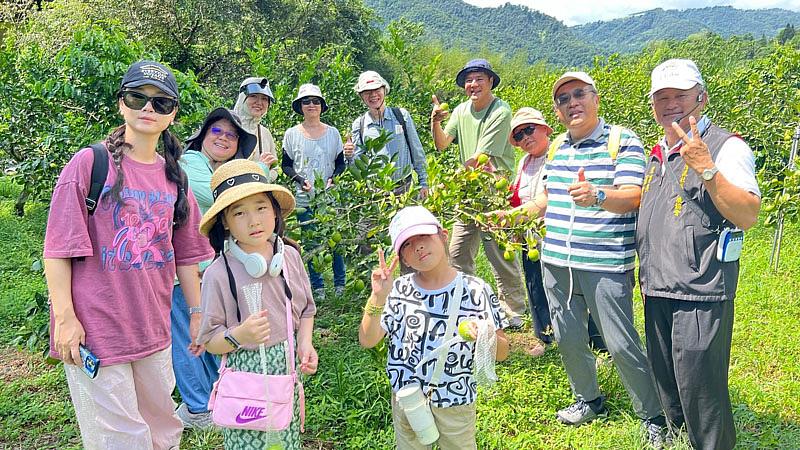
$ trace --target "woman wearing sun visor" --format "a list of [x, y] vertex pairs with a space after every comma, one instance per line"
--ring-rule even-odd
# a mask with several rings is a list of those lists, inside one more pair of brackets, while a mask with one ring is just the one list
[[275, 101], [267, 79], [262, 77], [248, 77], [241, 83], [234, 110], [241, 119], [243, 128], [257, 137], [257, 143], [255, 149], [248, 159], [265, 164], [268, 168], [268, 182], [274, 182], [278, 175], [277, 165], [278, 161], [275, 141], [269, 129], [260, 123]]

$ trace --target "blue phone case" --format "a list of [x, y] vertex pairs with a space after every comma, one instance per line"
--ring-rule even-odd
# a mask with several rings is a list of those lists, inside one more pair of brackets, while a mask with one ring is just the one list
[[92, 379], [96, 378], [100, 365], [100, 360], [90, 351], [83, 345], [79, 345], [79, 349], [81, 360], [81, 368], [91, 380]]

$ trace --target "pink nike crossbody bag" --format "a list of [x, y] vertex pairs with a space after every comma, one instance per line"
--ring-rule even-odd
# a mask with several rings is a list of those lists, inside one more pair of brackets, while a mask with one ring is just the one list
[[219, 379], [215, 382], [209, 399], [208, 408], [212, 413], [212, 420], [215, 425], [225, 428], [264, 431], [279, 431], [286, 430], [293, 419], [294, 384], [299, 385], [300, 421], [300, 430], [304, 432], [305, 410], [304, 388], [296, 373], [295, 354], [294, 329], [292, 325], [291, 293], [285, 284], [287, 294], [286, 305], [286, 312], [288, 343], [287, 367], [290, 373], [286, 375], [271, 375], [232, 370], [226, 366], [227, 354], [223, 355], [219, 372]]

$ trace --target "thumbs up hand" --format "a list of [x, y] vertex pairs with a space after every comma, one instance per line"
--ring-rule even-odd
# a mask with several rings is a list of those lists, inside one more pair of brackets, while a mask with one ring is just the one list
[[348, 132], [346, 141], [344, 144], [343, 148], [344, 156], [348, 159], [352, 159], [354, 155], [355, 151], [355, 146], [352, 140], [352, 136], [350, 132], [349, 134]]
[[585, 170], [582, 166], [578, 171], [577, 177], [577, 181], [568, 187], [568, 191], [576, 205], [584, 207], [594, 206], [597, 196], [597, 187], [586, 180]]
[[449, 115], [448, 108], [446, 103], [440, 103], [436, 95], [432, 95], [432, 103], [433, 107], [431, 115], [431, 121], [434, 123], [439, 123], [443, 120]]

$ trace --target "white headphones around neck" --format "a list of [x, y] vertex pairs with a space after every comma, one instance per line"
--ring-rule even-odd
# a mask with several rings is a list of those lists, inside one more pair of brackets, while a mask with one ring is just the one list
[[273, 234], [275, 241], [274, 253], [269, 265], [262, 254], [256, 253], [246, 253], [240, 248], [233, 238], [228, 238], [228, 248], [234, 257], [243, 264], [248, 274], [254, 278], [259, 278], [266, 273], [273, 277], [277, 276], [281, 273], [284, 258], [283, 254], [284, 248], [284, 244], [281, 238]]

